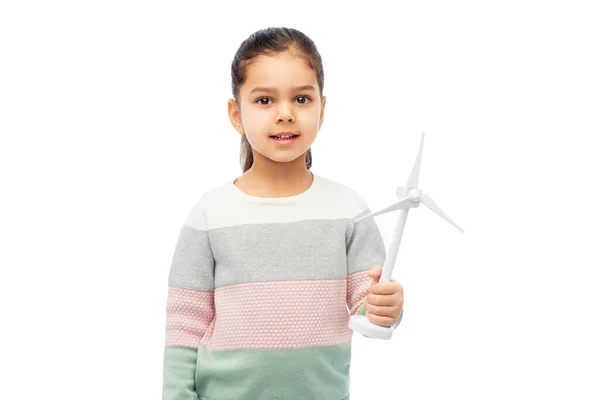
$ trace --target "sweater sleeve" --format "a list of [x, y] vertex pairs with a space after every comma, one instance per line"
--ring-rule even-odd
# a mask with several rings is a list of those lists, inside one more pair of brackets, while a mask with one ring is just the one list
[[[367, 315], [366, 306], [367, 297], [370, 292], [371, 283], [372, 281], [368, 274], [371, 268], [375, 265], [379, 265], [383, 267], [386, 255], [386, 251], [383, 239], [374, 218], [367, 218], [355, 223], [354, 219], [372, 213], [367, 204], [363, 201], [364, 209], [350, 221], [347, 231], [346, 249], [347, 253], [347, 303], [350, 315]], [[393, 328], [398, 327], [403, 315], [403, 309], [400, 315]]]
[[198, 201], [192, 209], [186, 221], [181, 228], [172, 259], [168, 280], [168, 291], [166, 309], [166, 331], [163, 364], [163, 377], [162, 400], [199, 400], [195, 388], [195, 382], [198, 348], [214, 317], [214, 259], [209, 242], [205, 215], [202, 202]]

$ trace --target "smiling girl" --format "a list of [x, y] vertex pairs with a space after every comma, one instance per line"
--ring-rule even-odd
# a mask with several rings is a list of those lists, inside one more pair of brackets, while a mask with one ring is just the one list
[[312, 40], [298, 30], [287, 28], [267, 28], [254, 33], [243, 42], [235, 55], [231, 68], [233, 98], [228, 101], [228, 113], [232, 126], [241, 136], [241, 155], [242, 174], [206, 192], [196, 201], [180, 231], [169, 274], [164, 362], [163, 400], [313, 400], [342, 400], [350, 398], [350, 370], [352, 331], [347, 327], [350, 315], [360, 313], [379, 325], [397, 327], [401, 319], [404, 301], [402, 285], [394, 281], [378, 284], [386, 250], [374, 219], [354, 224], [353, 219], [371, 212], [363, 198], [350, 188], [310, 171], [312, 163], [311, 147], [323, 122], [326, 103], [322, 60]]

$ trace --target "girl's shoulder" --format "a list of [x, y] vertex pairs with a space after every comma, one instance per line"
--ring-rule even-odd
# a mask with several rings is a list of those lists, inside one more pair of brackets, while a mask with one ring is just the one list
[[332, 199], [332, 200], [348, 202], [359, 208], [363, 208], [368, 205], [362, 195], [354, 188], [348, 184], [329, 178], [319, 176], [323, 189], [326, 193], [327, 197]]
[[[292, 214], [296, 212], [304, 218], [352, 218], [368, 210], [368, 204], [360, 193], [351, 186], [335, 179], [329, 178], [313, 172], [314, 179], [310, 188], [305, 192], [299, 195], [287, 198], [271, 199], [254, 197], [243, 194], [233, 183], [233, 178], [202, 192], [193, 205], [187, 220], [194, 221], [196, 226], [218, 226], [240, 222], [240, 214], [245, 214], [242, 221], [247, 221], [263, 218], [270, 220], [283, 210], [289, 210]], [[292, 208], [280, 207], [286, 204]], [[289, 215], [290, 219], [294, 215]]]
[[[299, 200], [310, 197], [309, 195], [331, 200], [342, 200], [362, 205], [366, 204], [364, 199], [355, 189], [348, 185], [334, 179], [326, 177], [315, 172], [311, 172], [314, 177], [313, 183], [306, 193], [296, 196], [291, 197], [290, 199]], [[253, 198], [253, 196], [244, 196], [240, 191], [233, 183], [235, 179], [231, 178], [201, 193], [197, 203], [198, 207], [214, 203], [221, 204], [226, 203], [232, 200], [248, 200]], [[261, 199], [255, 197], [253, 199]]]
[[344, 218], [353, 219], [358, 216], [370, 212], [369, 206], [364, 197], [360, 194], [358, 190], [353, 187], [349, 184], [340, 182], [338, 180], [321, 176], [318, 176], [320, 187], [322, 192], [320, 197], [329, 209], [328, 214], [340, 218]]
[[218, 184], [203, 191], [192, 201], [185, 224], [200, 229], [207, 229], [207, 210], [211, 210], [211, 204], [221, 204], [221, 206], [227, 206], [226, 201], [230, 188], [228, 187], [229, 181]]

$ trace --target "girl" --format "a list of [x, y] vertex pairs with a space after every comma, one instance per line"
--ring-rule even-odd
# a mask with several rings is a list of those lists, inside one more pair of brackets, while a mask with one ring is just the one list
[[268, 28], [254, 33], [241, 44], [231, 65], [233, 99], [228, 101], [228, 113], [232, 125], [241, 136], [242, 175], [204, 193], [192, 208], [180, 232], [169, 273], [163, 387], [163, 400], [318, 400], [349, 400], [349, 376], [352, 332], [348, 327], [349, 315], [361, 312], [376, 324], [396, 327], [402, 318], [403, 290], [398, 282], [377, 283], [385, 255], [384, 243], [373, 218], [354, 223], [352, 219], [370, 212], [364, 200], [352, 189], [311, 172], [311, 146], [323, 122], [326, 98], [323, 94], [324, 76], [321, 58], [312, 40], [296, 29]]

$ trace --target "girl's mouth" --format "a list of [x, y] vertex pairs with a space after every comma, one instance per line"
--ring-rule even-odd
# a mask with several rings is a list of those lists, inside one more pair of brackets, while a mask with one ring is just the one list
[[278, 144], [290, 144], [296, 141], [299, 136], [300, 135], [291, 134], [289, 135], [283, 135], [279, 136], [275, 135], [269, 137], [273, 140]]

